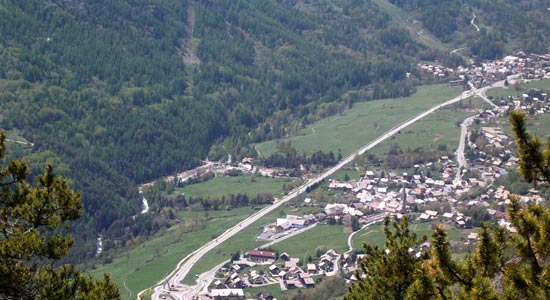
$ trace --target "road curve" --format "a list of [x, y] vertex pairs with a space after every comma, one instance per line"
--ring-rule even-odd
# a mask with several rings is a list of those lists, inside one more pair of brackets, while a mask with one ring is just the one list
[[[317, 177], [308, 181], [296, 188], [280, 200], [269, 206], [265, 207], [233, 227], [228, 229], [214, 240], [210, 241], [181, 260], [178, 264], [175, 270], [162, 279], [158, 285], [154, 287], [152, 298], [154, 300], [160, 299], [160, 295], [166, 293], [169, 286], [173, 286], [178, 291], [171, 291], [171, 295], [176, 299], [180, 300], [189, 299], [198, 293], [202, 287], [199, 283], [192, 287], [180, 285], [180, 281], [187, 276], [194, 264], [206, 254], [217, 246], [233, 236], [262, 217], [303, 193], [308, 189], [318, 184], [361, 155], [405, 128], [441, 108], [455, 103], [465, 98], [482, 93], [491, 88], [504, 86], [504, 79], [489, 86], [470, 91], [465, 91], [458, 96], [435, 106], [400, 124], [387, 131], [379, 137], [352, 153], [333, 167], [327, 170]], [[141, 291], [138, 295], [139, 299], [145, 291]], [[514, 75], [507, 78], [515, 78], [520, 75]]]
[[381, 221], [385, 218], [387, 214], [386, 213], [383, 213], [375, 215], [369, 217], [366, 224], [362, 226], [359, 230], [352, 232], [348, 237], [348, 242], [347, 240], [348, 246], [348, 251], [344, 252], [344, 254], [348, 254], [352, 252], [354, 250], [353, 245], [353, 239], [354, 235], [366, 228], [376, 223]]

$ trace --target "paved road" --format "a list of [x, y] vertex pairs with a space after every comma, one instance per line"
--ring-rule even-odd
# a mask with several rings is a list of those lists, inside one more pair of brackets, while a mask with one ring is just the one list
[[471, 124], [476, 116], [471, 116], [464, 120], [461, 124], [461, 132], [460, 136], [458, 150], [457, 148], [456, 154], [458, 165], [457, 176], [456, 174], [455, 181], [458, 181], [457, 182], [461, 180], [462, 173], [462, 169], [467, 167], [467, 161], [466, 161], [464, 153], [465, 145], [467, 137], [467, 129], [470, 124], [471, 126]]
[[476, 89], [474, 85], [470, 82], [468, 83], [470, 86], [475, 95], [480, 97], [481, 99], [489, 104], [493, 107], [499, 107], [491, 101], [485, 94], [488, 89], [488, 88], [503, 87], [504, 87], [504, 81], [502, 81], [480, 89]]
[[[171, 286], [177, 290], [170, 293], [175, 298], [181, 300], [190, 299], [199, 292], [202, 287], [200, 282], [196, 285], [191, 287], [180, 284], [180, 281], [187, 276], [194, 264], [203, 257], [207, 253], [248, 226], [292, 199], [305, 192], [309, 188], [319, 183], [333, 174], [356, 158], [397, 133], [403, 129], [441, 108], [457, 102], [465, 98], [481, 93], [491, 88], [504, 86], [504, 80], [485, 87], [471, 91], [465, 91], [460, 95], [441, 104], [435, 106], [404, 122], [394, 127], [373, 141], [365, 145], [358, 150], [352, 153], [343, 160], [317, 177], [309, 180], [272, 205], [264, 208], [248, 218], [231, 228], [227, 230], [216, 239], [209, 242], [182, 259], [178, 264], [175, 270], [165, 277], [154, 289], [152, 300], [158, 300], [160, 295], [166, 292], [167, 288]], [[507, 79], [513, 78], [520, 75], [515, 75]], [[138, 298], [143, 292], [138, 293]]]
[[353, 245], [353, 238], [355, 234], [372, 225], [383, 220], [386, 216], [388, 214], [384, 213], [380, 213], [382, 214], [379, 214], [368, 217], [367, 223], [358, 230], [354, 232], [351, 233], [348, 237], [348, 250], [343, 254], [348, 254], [352, 252], [354, 250]]

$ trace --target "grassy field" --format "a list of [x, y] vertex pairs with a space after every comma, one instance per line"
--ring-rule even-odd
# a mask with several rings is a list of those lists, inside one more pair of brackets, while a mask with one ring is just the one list
[[[291, 143], [299, 152], [312, 153], [319, 150], [326, 152], [332, 151], [336, 153], [340, 150], [343, 155], [347, 155], [380, 135], [394, 126], [437, 104], [452, 98], [460, 94], [461, 88], [440, 84], [441, 85], [421, 86], [414, 95], [404, 98], [388, 99], [358, 103], [351, 109], [346, 111], [339, 115], [332, 116], [309, 125], [302, 131], [302, 135], [289, 138]], [[255, 146], [263, 156], [268, 156], [277, 151], [276, 146], [278, 141], [269, 141]]]
[[543, 139], [550, 138], [550, 115], [546, 114], [544, 115], [539, 115], [532, 117], [530, 117], [528, 129], [533, 133], [539, 137]]
[[228, 176], [224, 177], [215, 177], [207, 181], [195, 184], [188, 185], [182, 188], [176, 189], [176, 192], [183, 193], [187, 196], [195, 197], [202, 196], [200, 197], [220, 198], [224, 195], [235, 194], [239, 193], [254, 196], [261, 192], [270, 192], [276, 197], [282, 194], [284, 185], [287, 184], [292, 183], [292, 179], [278, 178], [271, 178], [259, 176], [245, 175], [232, 177]]
[[487, 96], [491, 96], [496, 99], [503, 98], [509, 96], [519, 96], [527, 91], [532, 88], [541, 89], [550, 89], [550, 79], [543, 80], [535, 80], [525, 83], [520, 83], [518, 91], [513, 84], [508, 87], [492, 89], [486, 92]]
[[[422, 148], [425, 150], [436, 150], [440, 144], [447, 145], [447, 149], [453, 151], [458, 147], [460, 132], [460, 123], [466, 118], [475, 114], [475, 111], [467, 111], [455, 106], [439, 110], [429, 115], [401, 131], [400, 133], [374, 147], [370, 152], [378, 154], [387, 153], [391, 146], [397, 143], [405, 151], [409, 148], [413, 150], [417, 148]], [[481, 108], [486, 104], [479, 99], [465, 99], [464, 103], [476, 108]]]
[[308, 256], [316, 257], [316, 249], [321, 248], [332, 249], [339, 253], [342, 253], [348, 250], [347, 241], [349, 234], [344, 232], [344, 225], [317, 225], [317, 226], [301, 234], [285, 240], [270, 247], [274, 249], [279, 253], [285, 252], [289, 254], [290, 256], [299, 258], [302, 262], [306, 261]]
[[[379, 225], [375, 225], [367, 227], [356, 233], [352, 240], [352, 244], [354, 249], [358, 250], [362, 248], [362, 243], [365, 242], [369, 244], [376, 245], [383, 247], [385, 242], [385, 236], [383, 230], [383, 224]], [[433, 223], [429, 222], [427, 223], [419, 223], [409, 224], [409, 228], [416, 233], [419, 238], [425, 235], [430, 238], [432, 231], [430, 227]], [[449, 240], [460, 240], [461, 238], [465, 238], [467, 234], [459, 230], [454, 228], [453, 226], [449, 226], [447, 231]]]
[[350, 181], [351, 180], [359, 180], [361, 176], [365, 175], [364, 174], [359, 172], [357, 169], [349, 169], [343, 168], [338, 171], [331, 176], [331, 180], [332, 179], [339, 181], [349, 181], [347, 180], [346, 179], [346, 174]]
[[[210, 240], [213, 235], [219, 235], [228, 228], [236, 224], [251, 214], [249, 207], [235, 209], [230, 211], [216, 211], [209, 212], [209, 220], [205, 228], [196, 232], [184, 233], [182, 238], [177, 225], [165, 232], [163, 235], [150, 240], [142, 244], [125, 255], [114, 259], [112, 263], [100, 266], [93, 270], [88, 271], [91, 275], [98, 277], [107, 272], [111, 274], [114, 282], [119, 286], [123, 300], [130, 294], [124, 287], [125, 286], [130, 290], [133, 297], [140, 291], [151, 286], [169, 272], [173, 270], [176, 264], [184, 257]], [[204, 214], [204, 212], [195, 212], [197, 213], [186, 212], [186, 215], [191, 218], [195, 214]]]

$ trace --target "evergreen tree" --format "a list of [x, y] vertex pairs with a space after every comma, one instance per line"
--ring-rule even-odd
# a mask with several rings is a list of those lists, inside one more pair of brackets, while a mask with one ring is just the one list
[[543, 145], [542, 140], [526, 130], [527, 118], [525, 112], [518, 110], [511, 112], [509, 119], [515, 136], [515, 140], [518, 150], [520, 159], [519, 170], [522, 176], [529, 182], [535, 183], [540, 182], [550, 183], [550, 138], [544, 144], [544, 148], [542, 149]]
[[351, 286], [344, 299], [348, 300], [371, 299], [405, 299], [407, 290], [414, 280], [413, 272], [418, 269], [422, 259], [415, 256], [410, 250], [418, 247], [425, 239], [425, 237], [418, 239], [415, 233], [410, 230], [408, 224], [408, 217], [405, 216], [400, 222], [390, 222], [388, 216], [384, 221], [384, 231], [386, 238], [385, 248], [383, 249], [377, 246], [364, 243], [363, 246], [366, 255], [364, 260], [361, 263], [361, 270], [366, 276], [359, 281]]
[[[56, 262], [68, 253], [70, 247], [73, 243], [73, 239], [64, 233], [69, 229], [67, 222], [77, 219], [81, 212], [80, 194], [71, 190], [68, 186], [66, 180], [54, 174], [51, 166], [46, 166], [44, 173], [36, 178], [32, 184], [28, 180], [30, 169], [25, 161], [16, 159], [8, 162], [6, 166], [0, 165], [0, 299], [119, 299], [118, 288], [111, 282], [108, 275], [97, 281], [87, 275], [83, 275], [71, 265], [56, 266]], [[6, 149], [4, 133], [0, 132], [0, 161], [3, 160]]]

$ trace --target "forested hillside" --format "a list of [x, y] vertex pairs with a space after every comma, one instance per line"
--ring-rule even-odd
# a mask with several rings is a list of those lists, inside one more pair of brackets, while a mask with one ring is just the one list
[[[31, 150], [13, 150], [12, 155], [24, 154], [36, 164], [50, 162], [82, 192], [85, 214], [75, 231], [79, 241], [75, 244], [73, 256], [83, 258], [94, 254], [95, 237], [102, 232], [106, 238], [126, 241], [136, 234], [132, 217], [140, 212], [141, 200], [137, 192], [137, 184], [192, 167], [205, 158], [216, 159], [230, 153], [236, 156], [255, 155], [248, 144], [296, 133], [306, 123], [343, 110], [354, 102], [378, 98], [404, 96], [414, 91], [415, 86], [432, 78], [424, 78], [415, 69], [416, 60], [448, 60], [449, 52], [422, 45], [374, 1], [242, 1], [130, 0], [92, 1], [70, 0], [28, 1], [6, 0], [0, 2], [0, 127], [16, 138], [23, 138], [34, 143]], [[548, 43], [548, 23], [543, 1], [498, 1], [473, 1], [464, 1], [456, 14], [445, 1], [393, 1], [423, 23], [436, 36], [449, 45], [466, 41], [464, 32], [473, 31], [470, 21], [473, 12], [478, 13], [478, 23], [492, 28], [468, 42], [473, 54], [481, 54], [485, 37], [499, 47], [515, 40], [515, 45], [526, 45], [528, 51], [543, 51]], [[513, 19], [514, 28], [510, 29], [508, 12], [520, 8], [527, 13]], [[450, 28], [444, 29], [438, 24], [450, 18], [446, 14], [452, 14]], [[501, 55], [518, 47], [511, 46], [496, 54]]]
[[444, 42], [450, 42], [456, 45], [463, 45], [467, 46], [471, 54], [481, 59], [495, 59], [514, 49], [521, 49], [529, 53], [548, 53], [550, 45], [550, 39], [547, 34], [550, 27], [548, 20], [550, 13], [548, 1], [542, 0], [517, 1], [509, 0], [467, 0], [463, 1], [443, 0], [391, 0], [389, 1], [411, 13], [411, 17], [417, 18], [428, 30]]

